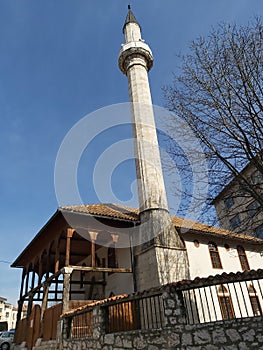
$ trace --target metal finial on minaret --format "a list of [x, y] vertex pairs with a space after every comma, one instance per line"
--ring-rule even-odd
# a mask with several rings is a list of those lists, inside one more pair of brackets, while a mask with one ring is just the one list
[[[138, 277], [138, 289], [146, 289], [151, 287], [184, 279], [188, 277], [188, 268], [185, 249], [181, 240], [171, 221], [167, 202], [158, 143], [148, 76], [148, 72], [153, 64], [153, 57], [150, 47], [141, 39], [141, 28], [128, 5], [128, 12], [123, 29], [125, 40], [119, 55], [119, 68], [127, 76], [129, 84], [129, 94], [131, 104], [137, 179], [141, 224], [139, 228], [138, 240], [136, 254]], [[151, 271], [146, 273], [145, 268], [150, 264]]]

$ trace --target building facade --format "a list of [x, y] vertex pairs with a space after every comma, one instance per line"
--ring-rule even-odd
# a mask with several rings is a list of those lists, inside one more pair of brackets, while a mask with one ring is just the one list
[[16, 306], [14, 306], [10, 303], [8, 303], [6, 298], [0, 297], [0, 323], [2, 326], [2, 330], [6, 330], [15, 329], [16, 327], [17, 316], [17, 312], [18, 310]]
[[[251, 163], [241, 171], [240, 175], [233, 179], [219, 194], [213, 201], [214, 206], [215, 206], [220, 226], [226, 229], [237, 232], [241, 232], [245, 234], [263, 238], [263, 211], [260, 201], [262, 197], [263, 189], [263, 174]], [[252, 189], [254, 193], [252, 197], [250, 189]], [[257, 202], [256, 196], [260, 196]]]
[[[144, 279], [145, 275], [153, 277], [154, 271], [151, 259], [142, 268], [134, 250], [137, 248], [132, 245], [131, 236], [138, 234], [140, 222], [139, 210], [115, 205], [98, 204], [94, 205], [73, 206], [60, 208], [11, 266], [23, 268], [20, 297], [20, 309], [24, 305], [29, 305], [29, 311], [33, 304], [40, 303], [43, 314], [48, 307], [63, 301], [64, 312], [68, 310], [70, 302], [87, 302], [93, 300], [98, 300], [125, 293], [131, 293], [141, 290], [138, 286], [138, 279]], [[171, 219], [187, 252], [187, 263], [190, 279], [218, 274], [263, 268], [263, 239], [237, 233], [195, 222], [191, 222], [172, 215]], [[166, 276], [164, 270], [159, 285], [165, 284]], [[68, 227], [69, 218], [74, 227]], [[154, 286], [149, 284], [146, 289]], [[174, 270], [179, 267], [174, 265]]]

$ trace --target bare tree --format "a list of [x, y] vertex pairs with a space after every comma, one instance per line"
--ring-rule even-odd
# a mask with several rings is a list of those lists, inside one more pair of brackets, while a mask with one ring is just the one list
[[[263, 200], [261, 188], [263, 173], [263, 155], [262, 151], [263, 139], [263, 26], [259, 17], [244, 27], [230, 24], [222, 24], [212, 30], [207, 38], [200, 37], [190, 44], [190, 53], [182, 57], [182, 65], [180, 75], [174, 75], [173, 83], [163, 89], [168, 108], [189, 124], [195, 135], [199, 139], [208, 162], [209, 180], [209, 194], [207, 200], [207, 205], [211, 205], [213, 200], [234, 177], [235, 186], [232, 194], [243, 199], [247, 196], [248, 200], [247, 204], [256, 200], [258, 211], [263, 210]], [[178, 147], [173, 144], [170, 149], [177, 160], [177, 164], [186, 178], [190, 176], [191, 170], [186, 161], [187, 155]], [[242, 171], [249, 163], [261, 177], [261, 182], [254, 183], [247, 175], [247, 171]], [[190, 196], [192, 192], [186, 189], [185, 195]], [[239, 209], [244, 211], [246, 206], [242, 204]], [[174, 127], [171, 120], [170, 128]], [[198, 153], [195, 159], [198, 163]]]

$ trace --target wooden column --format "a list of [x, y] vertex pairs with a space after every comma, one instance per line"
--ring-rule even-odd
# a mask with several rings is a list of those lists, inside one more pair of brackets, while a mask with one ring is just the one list
[[33, 300], [34, 294], [30, 292], [28, 304], [27, 309], [27, 319], [30, 315], [32, 310], [33, 303]]
[[20, 299], [18, 302], [18, 306], [17, 321], [17, 325], [19, 320], [20, 321], [22, 315], [23, 307], [23, 299]]
[[32, 290], [34, 287], [35, 279], [35, 275], [36, 273], [34, 269], [32, 272], [31, 287]]
[[117, 234], [111, 234], [112, 240], [113, 240], [115, 253], [114, 256], [115, 262], [114, 267], [117, 267], [118, 266], [117, 257], [116, 250], [117, 244], [119, 237], [119, 235]]
[[24, 267], [22, 274], [21, 284], [20, 289], [20, 295], [18, 303], [18, 308], [17, 319], [17, 323], [21, 318], [23, 306], [23, 294], [24, 282], [26, 274], [26, 270]]
[[89, 233], [91, 240], [91, 266], [94, 267], [95, 267], [96, 263], [95, 262], [95, 246], [96, 242], [95, 244], [97, 238], [98, 232], [89, 231]]
[[23, 294], [24, 282], [26, 274], [26, 270], [24, 267], [22, 274], [21, 284], [20, 289], [20, 301], [22, 298]]
[[70, 262], [70, 253], [71, 239], [73, 235], [74, 231], [74, 229], [70, 228], [68, 228], [67, 231], [66, 244], [65, 261], [65, 265], [66, 267], [69, 266]]
[[41, 282], [43, 270], [43, 263], [41, 258], [40, 257], [39, 263], [38, 278], [38, 284], [42, 283]]
[[50, 269], [50, 249], [51, 245], [50, 245], [47, 250], [47, 258], [46, 267], [46, 271], [45, 276], [46, 274], [46, 281], [49, 277]]
[[[42, 270], [43, 272], [42, 264], [42, 260], [40, 256], [39, 262], [38, 277], [38, 286], [41, 282], [42, 278]], [[39, 288], [38, 294], [38, 298], [40, 298], [40, 290]]]
[[60, 257], [59, 244], [60, 242], [59, 237], [56, 241], [56, 245], [55, 260], [55, 273], [58, 272], [60, 265], [60, 260], [59, 262]]
[[25, 288], [25, 293], [23, 294], [27, 294], [28, 293], [29, 279], [29, 268], [27, 267], [26, 279]]
[[63, 300], [62, 313], [63, 313], [69, 310], [70, 291], [70, 279], [73, 269], [68, 267], [65, 267], [63, 273]]

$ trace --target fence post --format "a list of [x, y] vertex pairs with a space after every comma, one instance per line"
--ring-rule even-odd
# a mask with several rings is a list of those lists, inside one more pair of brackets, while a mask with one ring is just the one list
[[101, 336], [105, 334], [106, 328], [106, 321], [107, 323], [106, 316], [106, 311], [104, 307], [97, 306], [93, 308], [92, 323], [93, 321], [93, 339], [98, 340], [99, 340]]
[[179, 324], [185, 324], [187, 323], [186, 314], [186, 310], [184, 304], [182, 291], [176, 290], [174, 286], [168, 285], [164, 287], [162, 296], [164, 304], [164, 326], [166, 327], [173, 326]]
[[57, 332], [57, 336], [56, 343], [57, 349], [62, 350], [69, 339], [71, 330], [72, 317], [63, 317], [58, 321]]

